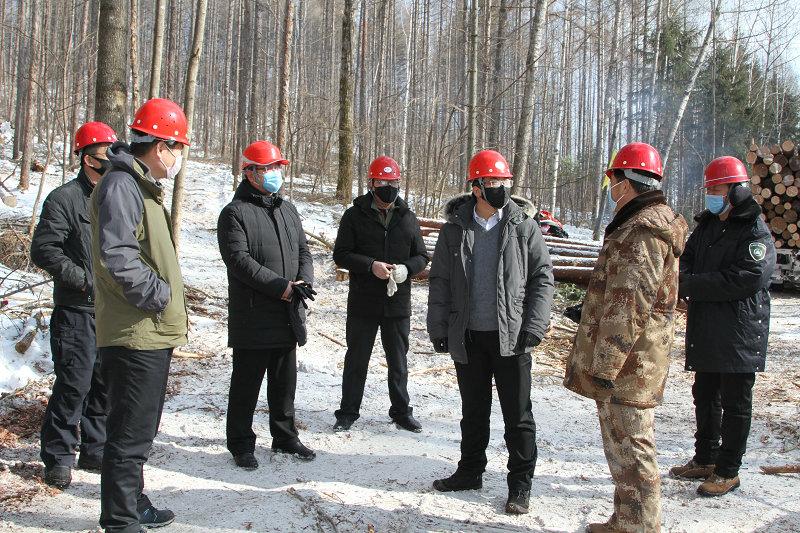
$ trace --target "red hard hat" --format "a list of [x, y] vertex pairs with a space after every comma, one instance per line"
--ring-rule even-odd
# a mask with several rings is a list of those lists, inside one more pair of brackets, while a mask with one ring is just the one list
[[390, 181], [394, 180], [398, 180], [402, 177], [398, 163], [390, 157], [386, 156], [380, 156], [371, 162], [369, 169], [369, 179], [378, 179]]
[[186, 117], [180, 106], [171, 100], [158, 98], [154, 98], [147, 101], [136, 111], [133, 121], [129, 127], [137, 132], [163, 140], [174, 140], [186, 146], [190, 145], [187, 135], [188, 131], [188, 125]]
[[745, 166], [739, 159], [729, 156], [722, 156], [711, 161], [706, 167], [704, 173], [704, 183], [703, 187], [706, 188], [719, 184], [725, 184], [745, 182], [750, 181]]
[[94, 144], [103, 143], [112, 143], [116, 141], [117, 137], [115, 132], [111, 127], [104, 123], [100, 122], [88, 122], [79, 127], [74, 136], [74, 153], [77, 154], [86, 147]]
[[468, 176], [467, 180], [471, 181], [482, 178], [513, 178], [508, 164], [505, 158], [498, 152], [491, 150], [483, 150], [475, 154], [469, 162]]
[[556, 225], [563, 228], [563, 224], [557, 219], [556, 219], [554, 215], [548, 211], [544, 210], [539, 210], [540, 218], [539, 222], [541, 223]]
[[611, 165], [606, 171], [606, 175], [611, 177], [614, 170], [622, 170], [626, 169], [646, 171], [654, 175], [660, 180], [663, 176], [663, 167], [661, 157], [657, 150], [652, 146], [646, 143], [637, 142], [626, 145], [618, 151]]
[[267, 141], [259, 140], [252, 143], [244, 149], [242, 157], [242, 168], [252, 165], [266, 166], [274, 164], [288, 165], [289, 161], [283, 158], [278, 147]]

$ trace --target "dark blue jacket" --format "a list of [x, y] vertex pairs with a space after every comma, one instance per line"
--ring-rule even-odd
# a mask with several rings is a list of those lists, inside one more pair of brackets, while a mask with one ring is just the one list
[[684, 254], [680, 257], [680, 297], [689, 297], [686, 339], [686, 370], [701, 372], [736, 373], [764, 371], [769, 329], [770, 305], [769, 284], [776, 262], [776, 253], [769, 229], [760, 217], [761, 207], [748, 195], [743, 201], [734, 207], [726, 222], [706, 210], [694, 218], [699, 223], [688, 239]]

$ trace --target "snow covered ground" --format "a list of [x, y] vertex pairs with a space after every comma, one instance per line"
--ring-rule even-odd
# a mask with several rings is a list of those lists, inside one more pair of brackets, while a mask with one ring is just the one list
[[[482, 491], [440, 494], [430, 488], [431, 480], [451, 474], [459, 457], [460, 398], [449, 355], [433, 354], [425, 332], [426, 284], [413, 285], [414, 314], [409, 358], [411, 399], [424, 429], [420, 435], [401, 431], [389, 422], [385, 362], [378, 346], [371, 362], [361, 418], [348, 433], [330, 431], [340, 396], [347, 284], [335, 281], [330, 253], [323, 246], [313, 245], [318, 295], [309, 316], [309, 343], [298, 351], [297, 419], [303, 441], [318, 452], [317, 461], [306, 463], [271, 453], [265, 386], [256, 412], [259, 470], [250, 473], [236, 468], [225, 447], [225, 416], [231, 359], [226, 344], [226, 275], [217, 250], [215, 230], [219, 210], [232, 196], [225, 166], [190, 161], [180, 258], [187, 284], [210, 296], [191, 291], [190, 344], [183, 350], [203, 357], [174, 359], [161, 428], [146, 467], [146, 490], [156, 505], [174, 510], [178, 519], [168, 530], [179, 532], [222, 531], [579, 531], [588, 521], [602, 521], [611, 514], [613, 488], [604, 459], [594, 404], [563, 389], [561, 361], [570, 338], [557, 331], [537, 349], [532, 398], [538, 433], [539, 456], [529, 515], [515, 518], [504, 514], [506, 459], [501, 413], [496, 400], [493, 407], [489, 462]], [[665, 477], [669, 467], [692, 457], [694, 423], [689, 374], [683, 372], [680, 330], [664, 405], [656, 410], [659, 460], [663, 474], [663, 528], [669, 532], [800, 531], [800, 504], [797, 475], [771, 476], [760, 474], [758, 466], [800, 462], [798, 419], [800, 412], [800, 296], [774, 295], [769, 367], [756, 383], [755, 415], [740, 490], [722, 499], [706, 500], [695, 495], [696, 484]], [[0, 448], [0, 531], [26, 532], [95, 530], [99, 514], [99, 475], [76, 470], [72, 486], [65, 492], [41, 489], [36, 434]], [[51, 372], [47, 332], [39, 333], [25, 356], [16, 355], [13, 345], [34, 323], [13, 317], [0, 320], [0, 390], [6, 391]], [[342, 207], [308, 199], [308, 183], [300, 182], [296, 201], [308, 230], [333, 241]], [[29, 215], [39, 177], [34, 174], [31, 192], [20, 195], [17, 209], [0, 206], [0, 218]], [[9, 307], [49, 295], [26, 293], [10, 297]], [[25, 498], [11, 497], [10, 487], [38, 487]], [[14, 165], [0, 160], [0, 173], [7, 175]], [[2, 293], [16, 284], [3, 282]], [[0, 415], [8, 402], [1, 398]]]

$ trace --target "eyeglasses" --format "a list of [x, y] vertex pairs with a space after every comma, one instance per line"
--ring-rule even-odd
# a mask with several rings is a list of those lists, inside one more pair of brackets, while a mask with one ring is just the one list
[[483, 183], [485, 188], [495, 188], [503, 186], [507, 187], [511, 187], [513, 181], [509, 179], [483, 179]]
[[259, 174], [263, 174], [270, 170], [276, 169], [280, 169], [280, 164], [273, 164], [275, 165], [264, 166], [260, 166], [252, 165], [247, 168]]
[[375, 188], [376, 187], [391, 186], [395, 188], [399, 188], [399, 180], [373, 180], [373, 184]]

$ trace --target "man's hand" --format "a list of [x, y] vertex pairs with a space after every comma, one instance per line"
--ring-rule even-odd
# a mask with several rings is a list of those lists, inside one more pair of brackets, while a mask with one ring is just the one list
[[448, 340], [447, 338], [442, 338], [438, 339], [433, 339], [434, 349], [436, 353], [446, 353], [449, 351]]
[[594, 376], [591, 376], [595, 384], [602, 389], [606, 390], [613, 389], [614, 385], [612, 381]]
[[517, 344], [514, 350], [515, 353], [527, 353], [537, 346], [541, 343], [541, 339], [530, 333], [526, 331], [522, 331], [519, 335]]
[[391, 274], [392, 270], [395, 268], [394, 265], [383, 262], [377, 261], [373, 261], [371, 269], [372, 273], [378, 278], [383, 280], [387, 280]]

